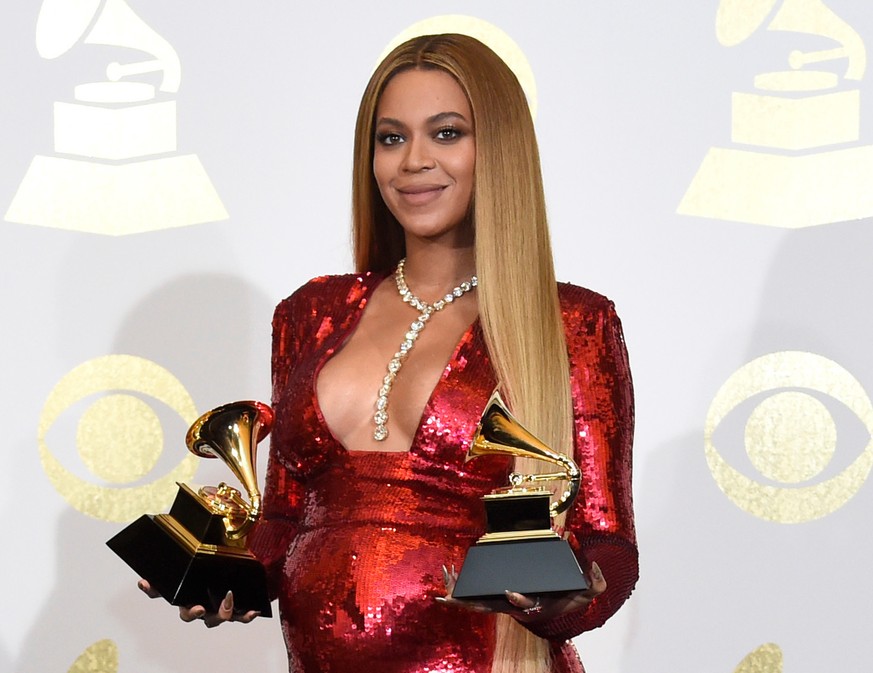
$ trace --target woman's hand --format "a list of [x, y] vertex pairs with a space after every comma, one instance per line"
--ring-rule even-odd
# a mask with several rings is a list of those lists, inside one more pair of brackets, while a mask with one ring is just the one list
[[509, 590], [505, 592], [506, 600], [470, 601], [454, 599], [451, 595], [458, 577], [454, 567], [450, 571], [444, 567], [443, 571], [447, 595], [436, 599], [440, 602], [478, 612], [499, 612], [508, 614], [521, 623], [532, 623], [546, 620], [585, 609], [595, 597], [606, 591], [607, 585], [599, 566], [592, 561], [588, 573], [589, 588], [583, 591], [568, 592], [558, 595], [545, 595], [533, 597]]
[[[260, 611], [235, 612], [232, 592], [228, 591], [217, 612], [209, 613], [203, 605], [180, 606], [179, 613], [181, 621], [190, 622], [202, 619], [208, 629], [230, 621], [249, 623], [260, 615]], [[138, 588], [151, 598], [157, 598], [161, 597], [160, 593], [153, 589], [146, 580], [141, 579], [138, 583]]]

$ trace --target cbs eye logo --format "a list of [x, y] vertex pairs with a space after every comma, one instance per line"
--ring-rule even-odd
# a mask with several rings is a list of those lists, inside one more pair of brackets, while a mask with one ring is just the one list
[[[164, 475], [145, 484], [137, 484], [156, 466], [163, 451], [164, 435], [161, 419], [151, 404], [155, 401], [162, 403], [181, 417], [187, 428], [198, 416], [193, 400], [182, 385], [170, 372], [149, 360], [127, 355], [110, 355], [89, 361], [75, 368], [62, 378], [48, 396], [40, 417], [38, 436], [41, 463], [50, 482], [72, 507], [91, 517], [113, 522], [127, 522], [146, 512], [163, 510], [169, 505], [176, 491], [176, 482], [191, 480], [198, 464], [197, 457], [185, 451], [177, 465]], [[47, 434], [54, 425], [60, 426], [57, 434], [63, 434], [63, 426], [69, 425], [70, 410], [74, 412], [86, 405], [78, 419], [75, 432], [75, 445], [82, 464], [91, 475], [113, 486], [106, 486], [81, 477], [68, 467], [48, 448]], [[62, 447], [71, 442], [56, 442]]]
[[[709, 408], [705, 424], [705, 454], [709, 468], [719, 487], [734, 504], [756, 517], [781, 523], [800, 523], [822, 518], [839, 509], [861, 489], [873, 466], [873, 406], [862, 386], [849, 372], [827, 358], [806, 352], [786, 351], [762, 356], [741, 367], [722, 386]], [[728, 415], [750, 405], [756, 403], [745, 421], [744, 439], [747, 467], [758, 471], [762, 478], [754, 480], [733, 466], [742, 461], [736, 454], [732, 465], [716, 448], [712, 437]], [[836, 451], [837, 431], [834, 415], [841, 416], [844, 409], [854, 414], [863, 429], [865, 447], [850, 464], [837, 471], [830, 469]]]

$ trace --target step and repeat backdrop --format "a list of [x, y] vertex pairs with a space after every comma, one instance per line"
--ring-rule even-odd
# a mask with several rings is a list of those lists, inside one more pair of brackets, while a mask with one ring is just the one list
[[182, 623], [163, 601], [148, 601], [135, 587], [135, 575], [104, 543], [139, 515], [167, 511], [178, 483], [213, 484], [228, 477], [224, 468], [187, 454], [185, 429], [201, 412], [233, 399], [268, 399], [271, 307], [312, 276], [350, 271], [349, 216], [352, 135], [357, 103], [373, 66], [391, 45], [415, 33], [462, 31], [486, 41], [514, 67], [536, 115], [559, 277], [610, 295], [623, 318], [638, 395], [635, 490], [642, 577], [632, 599], [605, 627], [576, 640], [591, 673], [864, 673], [873, 667], [873, 589], [870, 582], [873, 443], [873, 100], [867, 56], [873, 45], [873, 6], [854, 0], [575, 0], [397, 1], [306, 3], [283, 0], [6, 0], [0, 10], [0, 406], [3, 410], [0, 486], [4, 530], [0, 670], [21, 673], [180, 673], [196, 670], [285, 671], [285, 654], [277, 619], [211, 630]]

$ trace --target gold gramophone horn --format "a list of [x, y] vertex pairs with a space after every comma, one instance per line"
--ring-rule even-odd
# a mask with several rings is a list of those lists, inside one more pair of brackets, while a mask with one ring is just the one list
[[492, 395], [480, 420], [467, 454], [467, 460], [486, 455], [509, 455], [546, 461], [558, 465], [562, 471], [554, 473], [525, 475], [515, 472], [510, 475], [510, 483], [513, 488], [520, 487], [523, 483], [543, 481], [567, 480], [567, 487], [558, 501], [550, 504], [550, 513], [553, 518], [570, 507], [580, 488], [581, 473], [575, 462], [570, 458], [551, 449], [520, 424], [508, 410], [499, 393], [495, 391]]
[[200, 457], [219, 458], [227, 465], [242, 484], [249, 498], [249, 503], [242, 499], [237, 491], [223, 484], [219, 488], [218, 493], [225, 502], [230, 501], [230, 510], [225, 516], [225, 525], [228, 538], [234, 540], [244, 537], [259, 517], [261, 505], [261, 497], [256, 476], [256, 444], [269, 434], [273, 419], [272, 409], [263, 403], [252, 401], [241, 401], [223, 405], [204, 414], [188, 430], [186, 441], [189, 450]]

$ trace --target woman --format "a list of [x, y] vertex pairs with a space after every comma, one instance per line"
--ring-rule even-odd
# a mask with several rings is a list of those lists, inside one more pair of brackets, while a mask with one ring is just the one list
[[[316, 278], [278, 305], [274, 319], [273, 400], [275, 416], [262, 522], [253, 536], [253, 549], [263, 559], [279, 602], [291, 671], [356, 671], [371, 664], [388, 673], [429, 671], [484, 672], [582, 671], [570, 638], [605, 621], [629, 596], [638, 575], [631, 503], [630, 453], [633, 419], [631, 384], [620, 324], [609, 301], [589, 290], [555, 283], [534, 129], [524, 95], [511, 70], [486, 46], [464, 35], [418, 37], [396, 48], [375, 71], [364, 94], [356, 126], [353, 207], [357, 275]], [[572, 453], [583, 473], [581, 493], [562, 523], [592, 588], [558, 597], [530, 597], [509, 591], [503, 606], [463, 603], [451, 597], [454, 572], [485, 526], [480, 496], [506, 484], [511, 458], [488, 457], [464, 464], [467, 447], [490, 394], [498, 387], [520, 421], [549, 445]], [[182, 610], [182, 619], [204, 618], [210, 626], [234, 617], [230, 595], [218, 614], [207, 616], [201, 606]]]

